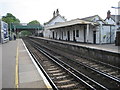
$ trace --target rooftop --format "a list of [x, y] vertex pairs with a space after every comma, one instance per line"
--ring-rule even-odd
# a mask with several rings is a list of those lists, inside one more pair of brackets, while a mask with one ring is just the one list
[[76, 19], [74, 19], [69, 21], [58, 23], [55, 25], [49, 26], [47, 29], [59, 28], [62, 27], [74, 25], [81, 24], [85, 25], [86, 24], [98, 25], [98, 23], [88, 21], [82, 20], [78, 18]]

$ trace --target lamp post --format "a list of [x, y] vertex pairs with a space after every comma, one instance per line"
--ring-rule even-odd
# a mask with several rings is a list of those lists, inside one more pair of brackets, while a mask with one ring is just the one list
[[117, 11], [116, 10], [120, 9], [120, 7], [114, 7], [112, 6], [111, 8], [115, 9], [115, 28], [117, 31]]
[[39, 26], [38, 28], [38, 37], [39, 35]]
[[12, 26], [12, 23], [10, 23], [10, 38], [12, 38], [12, 28], [11, 30]]
[[116, 40], [115, 45], [117, 45], [119, 40], [118, 41], [118, 36], [116, 36], [117, 26], [117, 11], [116, 10], [120, 9], [120, 7], [110, 7], [114, 9], [115, 9], [115, 42]]
[[115, 38], [116, 40], [116, 36], [117, 26], [117, 11], [116, 10], [120, 9], [120, 7], [114, 7], [112, 6], [111, 8], [115, 9]]

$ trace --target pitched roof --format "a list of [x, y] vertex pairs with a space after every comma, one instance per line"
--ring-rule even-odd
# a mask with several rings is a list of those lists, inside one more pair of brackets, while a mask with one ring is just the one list
[[[101, 20], [105, 25], [107, 23], [98, 15], [93, 15], [95, 16], [90, 16], [85, 18], [81, 18], [81, 20], [87, 20], [85, 21], [95, 22], [93, 21], [95, 17], [98, 17], [100, 21]], [[97, 22], [96, 21], [96, 23], [97, 23]]]
[[83, 25], [87, 24], [98, 25], [98, 23], [96, 23], [92, 22], [79, 19], [76, 19], [72, 20], [64, 22], [58, 23], [54, 25], [47, 27], [47, 29], [51, 29], [63, 27], [75, 25], [80, 24], [82, 25], [85, 24]]
[[94, 17], [98, 16], [96, 15], [92, 16], [86, 17], [85, 18], [81, 18], [81, 20], [92, 21]]
[[60, 17], [66, 21], [66, 19], [62, 16], [59, 14], [55, 16], [47, 22], [46, 21], [45, 25], [50, 23], [52, 21], [57, 17], [59, 16]]

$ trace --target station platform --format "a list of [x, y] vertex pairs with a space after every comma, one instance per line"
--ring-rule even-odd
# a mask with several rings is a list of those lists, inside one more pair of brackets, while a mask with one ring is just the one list
[[89, 44], [76, 42], [65, 41], [61, 40], [56, 40], [48, 38], [39, 37], [35, 37], [37, 38], [49, 40], [56, 42], [64, 43], [72, 45], [80, 46], [90, 48], [101, 50], [115, 53], [120, 53], [120, 46], [115, 46], [115, 44], [100, 44], [102, 45], [96, 44]]
[[5, 88], [35, 88], [49, 90], [47, 89], [52, 90], [52, 88], [47, 80], [40, 69], [39, 68], [36, 63], [33, 59], [25, 45], [23, 41], [21, 40], [23, 39], [18, 39], [14, 41], [11, 41], [2, 45], [3, 49], [2, 56], [3, 56], [2, 61], [3, 61], [2, 64], [3, 65], [2, 68], [2, 86], [3, 90]]

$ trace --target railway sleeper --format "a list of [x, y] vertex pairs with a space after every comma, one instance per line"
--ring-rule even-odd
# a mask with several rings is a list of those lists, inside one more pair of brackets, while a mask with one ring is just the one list
[[61, 78], [55, 77], [54, 76], [54, 81], [57, 81], [66, 80], [67, 77], [67, 80], [72, 78], [69, 76], [64, 76], [66, 77], [62, 76]]
[[51, 74], [54, 76], [58, 76], [67, 74], [64, 72], [60, 72], [62, 73], [57, 73]]
[[65, 79], [67, 80], [63, 80], [56, 82], [59, 83], [67, 83], [73, 80], [74, 79]]
[[49, 71], [49, 73], [60, 73], [62, 71], [60, 70], [51, 70], [53, 71]]
[[57, 79], [63, 79], [69, 77], [69, 75], [63, 75], [65, 76], [59, 76], [55, 78]]
[[112, 70], [110, 69], [103, 69], [100, 71], [104, 72], [108, 72]]
[[57, 87], [59, 88], [75, 88], [80, 84], [78, 83], [72, 83], [71, 84], [61, 85]]
[[108, 72], [108, 74], [112, 75], [117, 73], [113, 71], [114, 72]]
[[60, 85], [65, 85], [79, 83], [73, 80], [69, 80], [68, 78], [68, 81], [63, 80], [57, 81], [54, 82], [59, 86]]
[[59, 68], [50, 68], [46, 70], [49, 70], [47, 71], [59, 70]]

